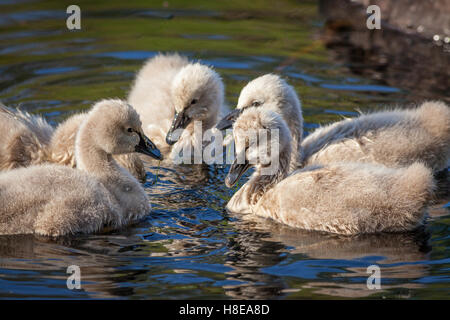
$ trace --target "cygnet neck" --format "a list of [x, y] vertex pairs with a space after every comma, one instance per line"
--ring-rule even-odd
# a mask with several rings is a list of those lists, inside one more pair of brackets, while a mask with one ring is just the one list
[[263, 173], [264, 167], [260, 164], [257, 165], [253, 174], [251, 178], [248, 182], [248, 187], [250, 188], [250, 192], [248, 194], [251, 199], [248, 199], [250, 204], [255, 205], [258, 200], [270, 189], [287, 177], [290, 171], [291, 145], [289, 144], [284, 150], [280, 150], [279, 157], [279, 163], [278, 167], [274, 170], [273, 174], [267, 174]]
[[290, 161], [289, 168], [290, 173], [300, 167], [303, 157], [303, 149], [301, 145], [303, 140], [303, 116], [300, 102], [296, 96], [294, 92], [287, 92], [287, 97], [283, 100], [279, 106], [280, 109], [290, 110], [285, 116], [285, 120], [287, 123], [291, 132], [291, 136], [292, 140]]
[[96, 140], [96, 126], [90, 121], [88, 120], [80, 127], [76, 141], [75, 152], [77, 168], [94, 175], [100, 178], [114, 175], [120, 172], [120, 169], [112, 157], [112, 155], [108, 153], [100, 146]]

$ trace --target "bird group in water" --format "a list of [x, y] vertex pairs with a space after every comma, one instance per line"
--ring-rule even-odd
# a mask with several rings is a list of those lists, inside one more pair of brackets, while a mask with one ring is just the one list
[[250, 81], [241, 91], [236, 108], [230, 112], [225, 104], [223, 83], [218, 73], [210, 67], [177, 54], [161, 54], [149, 59], [138, 73], [126, 100], [107, 99], [96, 102], [88, 112], [74, 115], [54, 128], [41, 117], [0, 105], [0, 235], [32, 234], [56, 237], [119, 228], [140, 220], [151, 211], [150, 201], [141, 184], [147, 177], [142, 155], [169, 163], [174, 162], [180, 151], [206, 148], [201, 136], [209, 130], [216, 132], [232, 129], [232, 134], [219, 146], [226, 148], [233, 144], [235, 155], [224, 183], [230, 188], [251, 168], [255, 168], [248, 180], [229, 201], [225, 209], [237, 213], [259, 215], [296, 228], [348, 235], [367, 233], [411, 231], [424, 223], [426, 208], [432, 200], [436, 187], [435, 175], [448, 168], [450, 155], [450, 107], [440, 101], [427, 101], [413, 108], [385, 110], [339, 121], [319, 128], [304, 138], [302, 104], [293, 87], [277, 74], [267, 74]]

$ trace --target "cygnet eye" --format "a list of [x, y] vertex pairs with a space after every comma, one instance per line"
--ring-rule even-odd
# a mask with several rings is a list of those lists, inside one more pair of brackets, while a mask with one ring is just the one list
[[261, 102], [257, 101], [253, 101], [252, 103], [252, 107], [257, 107], [261, 105]]
[[191, 102], [191, 105], [193, 105], [197, 103], [199, 101], [197, 99], [193, 99]]
[[131, 133], [132, 131], [133, 133], [133, 129], [132, 128], [128, 128], [127, 131]]

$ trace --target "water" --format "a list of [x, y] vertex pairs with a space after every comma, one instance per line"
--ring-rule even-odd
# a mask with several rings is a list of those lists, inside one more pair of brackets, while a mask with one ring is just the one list
[[[226, 188], [223, 182], [228, 168], [195, 166], [174, 170], [149, 164], [146, 188], [154, 209], [144, 221], [126, 229], [105, 234], [77, 236], [56, 241], [30, 236], [0, 237], [0, 298], [119, 298], [123, 299], [248, 298], [290, 299], [303, 298], [449, 298], [450, 266], [450, 214], [448, 190], [444, 190], [434, 206], [428, 210], [429, 218], [425, 229], [410, 234], [346, 237], [291, 229], [266, 220], [226, 213], [224, 206], [235, 190]], [[78, 1], [82, 11], [82, 31], [70, 32], [65, 27], [65, 10], [70, 1], [47, 1], [0, 2], [0, 98], [5, 104], [43, 115], [54, 125], [75, 112], [89, 108], [96, 100], [107, 97], [125, 97], [135, 74], [144, 60], [160, 51], [176, 51], [215, 66], [226, 84], [227, 102], [231, 107], [235, 104], [240, 90], [246, 82], [262, 74], [276, 71], [286, 76], [302, 98], [307, 133], [321, 124], [357, 114], [356, 110], [377, 110], [386, 105], [402, 105], [428, 98], [450, 100], [442, 89], [442, 75], [447, 69], [431, 70], [426, 82], [427, 90], [415, 90], [416, 82], [408, 82], [412, 62], [402, 66], [396, 64], [380, 70], [377, 55], [368, 60], [359, 59], [341, 34], [330, 28], [318, 11], [316, 1], [285, 1], [270, 9], [270, 1], [260, 0], [245, 4], [239, 1], [222, 3], [191, 1], [158, 1], [150, 5], [145, 1], [127, 1], [117, 5], [104, 0], [93, 6], [87, 1]], [[81, 266], [82, 290], [69, 291], [66, 286], [68, 265]], [[368, 290], [366, 267], [373, 264], [381, 266], [382, 290]]]

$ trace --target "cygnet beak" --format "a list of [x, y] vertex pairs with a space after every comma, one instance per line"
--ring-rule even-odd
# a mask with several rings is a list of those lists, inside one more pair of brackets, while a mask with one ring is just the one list
[[168, 145], [172, 145], [176, 143], [178, 140], [180, 135], [176, 136], [174, 136], [174, 134], [175, 130], [180, 129], [185, 129], [186, 127], [189, 123], [191, 119], [190, 119], [186, 116], [184, 111], [175, 114], [174, 119], [170, 128], [166, 136], [166, 142]]
[[251, 166], [249, 162], [246, 159], [244, 164], [238, 164], [237, 161], [237, 157], [232, 164], [228, 173], [225, 180], [225, 185], [229, 188], [231, 188], [241, 177]]
[[164, 159], [163, 158], [160, 151], [152, 141], [142, 133], [138, 132], [140, 139], [139, 144], [135, 147], [135, 151], [149, 156], [156, 159], [160, 160]]
[[225, 130], [230, 128], [234, 125], [233, 124], [239, 116], [242, 113], [243, 109], [235, 109], [232, 111], [222, 119], [219, 122], [216, 126], [217, 129], [220, 130]]

